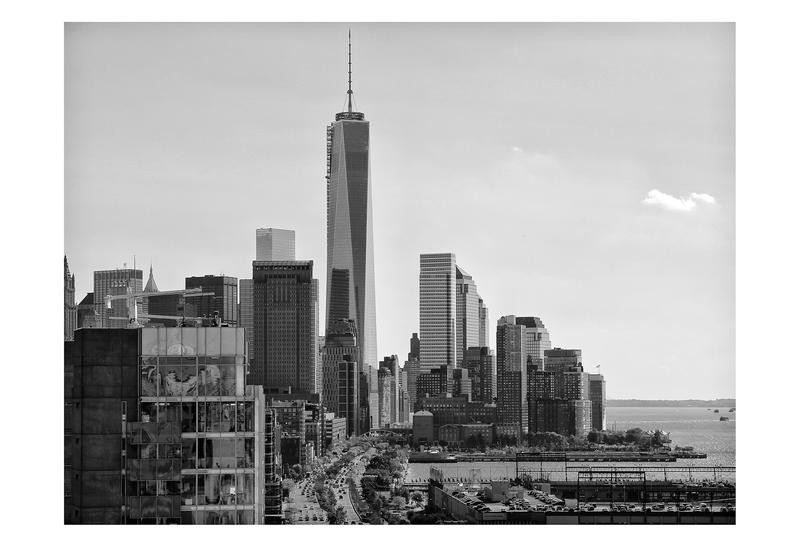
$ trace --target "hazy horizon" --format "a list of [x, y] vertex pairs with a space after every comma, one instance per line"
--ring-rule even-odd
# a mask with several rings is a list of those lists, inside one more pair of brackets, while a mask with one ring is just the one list
[[[65, 251], [76, 280], [76, 302], [92, 290], [92, 271], [137, 264], [146, 277], [151, 260], [159, 289], [184, 288], [184, 277], [220, 273], [250, 279], [257, 227], [295, 229], [297, 260], [312, 260], [324, 296], [326, 247], [325, 127], [344, 106], [347, 80], [347, 28], [352, 28], [354, 102], [370, 122], [378, 353], [406, 358], [410, 333], [418, 331], [419, 253], [454, 252], [459, 265], [471, 274], [489, 310], [492, 333], [500, 315], [539, 316], [549, 331], [554, 347], [582, 348], [585, 370], [605, 374], [608, 399], [735, 399], [734, 24], [722, 23], [353, 24], [71, 23], [65, 25]], [[320, 334], [324, 333], [324, 301], [320, 301]]]

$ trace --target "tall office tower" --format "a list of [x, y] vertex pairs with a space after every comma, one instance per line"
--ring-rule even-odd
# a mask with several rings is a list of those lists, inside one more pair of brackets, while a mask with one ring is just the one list
[[321, 377], [319, 364], [316, 307], [313, 284], [313, 261], [253, 261], [253, 302], [254, 348], [248, 379], [248, 383], [264, 385], [266, 392], [290, 389], [295, 392], [321, 393]]
[[221, 321], [235, 327], [238, 320], [238, 278], [220, 275], [204, 275], [185, 278], [185, 289], [201, 289], [205, 293], [214, 293], [212, 295], [193, 297], [186, 300], [187, 315], [197, 317], [212, 317], [217, 311]]
[[[397, 355], [393, 355], [384, 357], [379, 366], [379, 370], [387, 370], [389, 377], [389, 393], [386, 399], [389, 405], [384, 411], [383, 415], [388, 416], [389, 422], [381, 422], [381, 426], [387, 423], [395, 423], [399, 421], [400, 393], [401, 382], [400, 377], [400, 363]], [[379, 377], [379, 389], [382, 384]], [[379, 397], [380, 402], [385, 399]]]
[[394, 421], [392, 418], [392, 391], [393, 377], [390, 371], [386, 368], [379, 368], [378, 373], [379, 414], [378, 427], [387, 427]]
[[379, 404], [378, 381], [378, 370], [365, 362], [362, 366], [362, 371], [366, 376], [368, 388], [368, 413], [370, 428], [374, 429], [380, 427], [379, 422]]
[[456, 364], [456, 266], [455, 255], [451, 253], [442, 253], [438, 254], [420, 254], [420, 295], [419, 299], [420, 311], [420, 352], [421, 372], [426, 373], [443, 366], [453, 369]]
[[239, 279], [239, 305], [238, 326], [246, 329], [246, 338], [248, 342], [249, 352], [253, 353], [254, 343], [253, 314], [253, 279]]
[[408, 393], [409, 401], [409, 413], [412, 414], [417, 411], [417, 379], [420, 373], [420, 341], [417, 333], [413, 333], [410, 342], [410, 350], [408, 354], [408, 359], [404, 365], [404, 369], [407, 373], [407, 378], [406, 389]]
[[77, 305], [77, 328], [88, 328], [95, 327], [96, 323], [95, 319], [96, 311], [94, 300], [94, 292], [89, 292]]
[[606, 400], [606, 396], [605, 381], [603, 375], [599, 374], [589, 374], [589, 398], [592, 404], [592, 429], [599, 431], [605, 430], [606, 424], [605, 414]]
[[242, 328], [193, 328], [84, 329], [77, 332], [75, 341], [65, 343], [65, 372], [72, 371], [67, 389], [73, 403], [69, 449], [71, 453], [70, 510], [68, 522], [81, 523], [200, 524], [261, 524], [265, 519], [264, 493], [269, 485], [264, 470], [268, 461], [263, 390], [258, 386], [244, 385], [245, 342]]
[[464, 355], [469, 347], [476, 347], [480, 345], [481, 311], [482, 300], [477, 292], [476, 286], [472, 277], [460, 266], [456, 265], [456, 366], [461, 367], [464, 359]]
[[513, 426], [519, 443], [523, 441], [528, 430], [528, 375], [531, 370], [542, 368], [544, 360], [544, 351], [550, 348], [549, 334], [541, 320], [536, 317], [516, 317], [512, 315], [499, 318], [497, 326], [497, 376], [498, 410], [500, 423], [509, 426]]
[[489, 345], [490, 332], [488, 326], [488, 310], [483, 299], [479, 297], [479, 341], [477, 345], [480, 347], [488, 347]]
[[[128, 314], [127, 301], [122, 299], [111, 301], [111, 309], [106, 308], [105, 296], [117, 296], [127, 294], [129, 287], [132, 292], [142, 292], [143, 275], [142, 270], [124, 268], [120, 269], [99, 271], [94, 271], [94, 286], [96, 321], [96, 326], [106, 328], [125, 328], [128, 324]], [[116, 316], [122, 319], [109, 319]], [[142, 306], [138, 303], [140, 313]]]
[[[377, 369], [377, 357], [373, 237], [369, 148], [369, 123], [361, 112], [353, 111], [350, 48], [348, 43], [348, 72], [347, 111], [336, 114], [335, 121], [327, 127], [327, 171], [326, 175], [327, 193], [327, 321], [346, 318], [355, 319], [360, 339], [362, 363]], [[370, 389], [377, 389], [377, 381]], [[373, 393], [377, 400], [377, 390]]]
[[492, 404], [497, 394], [497, 366], [494, 352], [489, 347], [471, 347], [466, 351], [463, 368], [468, 370], [472, 386], [472, 400]]
[[295, 261], [295, 234], [294, 230], [290, 230], [271, 228], [260, 228], [256, 230], [256, 261]]
[[334, 412], [336, 416], [347, 419], [347, 435], [358, 435], [358, 373], [359, 351], [358, 344], [357, 327], [354, 320], [346, 319], [341, 319], [332, 322], [321, 351], [322, 357], [322, 403], [329, 410]]
[[74, 331], [78, 328], [77, 307], [75, 303], [75, 275], [70, 273], [66, 255], [64, 257], [64, 341], [72, 340]]

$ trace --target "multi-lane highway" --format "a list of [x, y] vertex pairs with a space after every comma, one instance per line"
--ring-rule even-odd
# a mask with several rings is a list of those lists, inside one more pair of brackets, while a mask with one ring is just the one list
[[288, 523], [295, 524], [328, 524], [327, 513], [319, 506], [313, 487], [314, 485], [312, 479], [301, 479], [290, 488], [289, 495], [289, 501], [285, 505], [286, 519]]

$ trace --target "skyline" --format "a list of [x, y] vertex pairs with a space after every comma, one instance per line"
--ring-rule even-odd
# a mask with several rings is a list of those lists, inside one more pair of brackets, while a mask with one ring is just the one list
[[[542, 317], [555, 347], [582, 349], [589, 372], [598, 363], [609, 381], [609, 398], [733, 397], [733, 25], [354, 25], [354, 88], [372, 124], [378, 355], [405, 354], [411, 332], [420, 332], [416, 310], [419, 253], [453, 252], [472, 274], [492, 315], [488, 318], [492, 334], [501, 315]], [[184, 277], [222, 272], [247, 279], [256, 227], [275, 227], [297, 231], [298, 259], [325, 265], [324, 143], [318, 144], [345, 88], [344, 63], [334, 46], [322, 54], [302, 41], [313, 33], [321, 43], [342, 44], [347, 25], [126, 25], [138, 29], [139, 49], [98, 27], [119, 25], [89, 25], [87, 33], [71, 30], [88, 25], [66, 25], [66, 249], [79, 301], [90, 288], [91, 272], [129, 264], [124, 248], [138, 255], [137, 266], [145, 271], [152, 253], [155, 278], [161, 289], [182, 288]], [[241, 42], [290, 42], [313, 50], [276, 60], [281, 77], [296, 73], [285, 65], [300, 59], [326, 84], [312, 91], [312, 84], [279, 88], [270, 99], [302, 104], [273, 133], [226, 119], [225, 113], [246, 117], [265, 104], [253, 98], [269, 89], [258, 79], [271, 71], [253, 61], [270, 50], [245, 48]], [[164, 116], [178, 116], [160, 130], [158, 95], [147, 97], [138, 108], [117, 101], [142, 90], [108, 64], [93, 77], [86, 56], [109, 63], [119, 53], [129, 62], [171, 46], [142, 66], [123, 66], [150, 82], [194, 48], [207, 53], [208, 41], [253, 56], [226, 71], [220, 55], [207, 76], [199, 65], [161, 89]], [[288, 193], [277, 205], [244, 198], [245, 192], [191, 201], [191, 214], [175, 229], [175, 210], [153, 200], [161, 188], [145, 175], [182, 189], [193, 189], [188, 179], [211, 166], [223, 176], [235, 164], [241, 179], [220, 186], [259, 192], [260, 199], [274, 190]], [[566, 60], [577, 64], [587, 52], [585, 35], [604, 38], [592, 47], [606, 52], [616, 39], [620, 65], [588, 62], [576, 77], [553, 58], [521, 59], [549, 69], [526, 81], [490, 53], [526, 55], [519, 28], [536, 28], [534, 46], [567, 44]], [[519, 106], [520, 94], [505, 92], [516, 78], [548, 105], [536, 111], [536, 100], [516, 113], [532, 125], [515, 120], [495, 101], [491, 116], [467, 119], [460, 84], [478, 84], [488, 72], [507, 84], [487, 92]], [[621, 79], [640, 91], [677, 98], [686, 112], [649, 110], [618, 96], [612, 110], [635, 119], [604, 115], [577, 99], [592, 100], [596, 82], [610, 101]], [[125, 208], [137, 222], [117, 226], [104, 217], [101, 204], [83, 209], [104, 187], [111, 196], [131, 189], [108, 182], [117, 169], [145, 197]], [[431, 28], [443, 44], [455, 67], [443, 62], [441, 49], [427, 52], [440, 64], [413, 55], [431, 44], [407, 43], [409, 63], [382, 58], [403, 36], [424, 37]], [[232, 107], [203, 130], [203, 106], [217, 93], [244, 96], [255, 103], [241, 112]], [[254, 148], [278, 147], [274, 166], [279, 173], [300, 167], [291, 184], [264, 177], [269, 159], [251, 157], [257, 151], [236, 149], [249, 137]], [[428, 100], [408, 107], [398, 79], [380, 82], [399, 66], [426, 75], [401, 81]], [[186, 80], [206, 83], [206, 101], [180, 108], [173, 104]], [[686, 384], [682, 372], [707, 374], [697, 391], [675, 391]], [[209, 213], [227, 198], [238, 207], [212, 221]], [[477, 197], [468, 192], [503, 179], [507, 184]], [[229, 128], [239, 140], [228, 143], [210, 128]], [[215, 243], [224, 246], [215, 261], [202, 256]], [[465, 52], [456, 51], [458, 36], [471, 35]], [[115, 120], [98, 120], [111, 112], [124, 120], [108, 135]], [[466, 170], [460, 164], [474, 157], [488, 158]], [[675, 166], [664, 160], [668, 151], [685, 161]], [[253, 28], [301, 36], [263, 36]], [[223, 148], [228, 159], [200, 158]], [[214, 195], [214, 181], [201, 182], [199, 188]], [[646, 41], [647, 58], [630, 41]], [[648, 61], [661, 60], [660, 70], [648, 71]], [[717, 42], [695, 29], [714, 29]], [[617, 278], [628, 267], [636, 273], [620, 282]], [[135, 205], [154, 212], [155, 219], [136, 211]], [[150, 145], [144, 134], [168, 141]], [[230, 160], [250, 158], [249, 167]], [[608, 311], [614, 305], [622, 309], [615, 315]]]

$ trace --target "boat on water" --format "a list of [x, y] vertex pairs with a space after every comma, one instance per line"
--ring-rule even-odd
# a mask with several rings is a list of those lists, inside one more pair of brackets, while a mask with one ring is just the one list
[[735, 412], [736, 409], [734, 408], [736, 407], [732, 408], [728, 411], [731, 412]]
[[719, 413], [719, 409], [715, 409], [714, 412], [715, 413]]
[[718, 419], [721, 421], [729, 421], [729, 417], [723, 416], [722, 416]]

